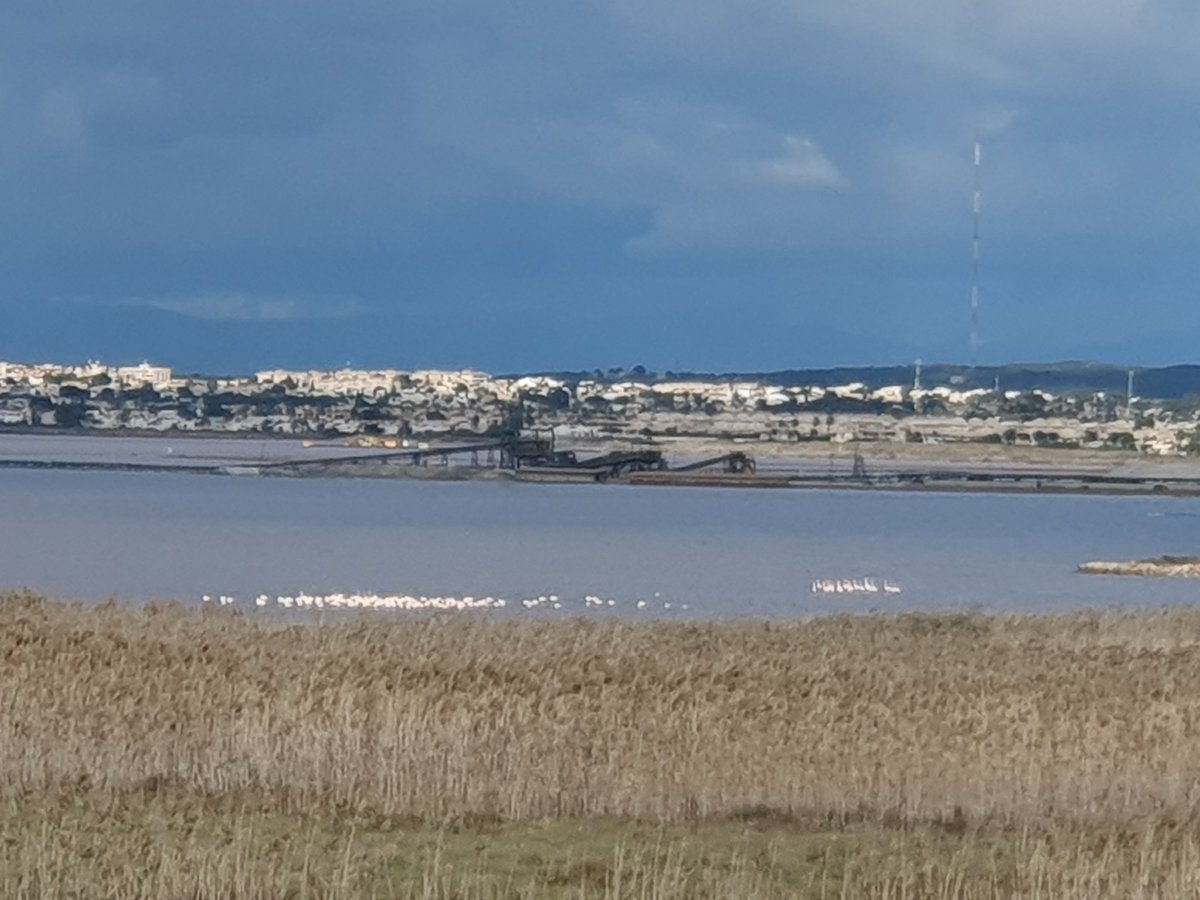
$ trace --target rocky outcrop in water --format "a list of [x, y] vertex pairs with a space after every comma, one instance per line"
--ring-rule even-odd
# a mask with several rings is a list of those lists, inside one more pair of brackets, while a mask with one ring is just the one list
[[1200, 578], [1200, 557], [1163, 556], [1155, 558], [1133, 561], [1093, 561], [1082, 563], [1077, 570], [1080, 574], [1108, 575], [1157, 576]]

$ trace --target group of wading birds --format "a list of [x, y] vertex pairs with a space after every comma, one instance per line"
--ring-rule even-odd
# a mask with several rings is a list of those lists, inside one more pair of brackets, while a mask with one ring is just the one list
[[[498, 597], [398, 595], [382, 595], [370, 593], [355, 593], [301, 594], [272, 596], [263, 593], [253, 600], [255, 608], [274, 608], [288, 610], [337, 610], [462, 611], [503, 609], [517, 604]], [[870, 578], [841, 580], [823, 579], [812, 581], [812, 593], [858, 594], [863, 593], [901, 593], [901, 587], [886, 580], [880, 582]], [[526, 610], [547, 609], [560, 610], [573, 605], [554, 593], [520, 600], [519, 605]], [[641, 598], [632, 604], [636, 609], [689, 610], [689, 605], [662, 601], [660, 593], [655, 593], [652, 602]], [[619, 603], [614, 599], [587, 594], [583, 599], [584, 609], [603, 609], [616, 607]], [[240, 600], [230, 595], [206, 595], [201, 598], [203, 603], [224, 607], [238, 605]]]
[[836, 593], [841, 594], [848, 593], [852, 594], [861, 593], [880, 593], [897, 594], [901, 592], [901, 587], [887, 580], [879, 582], [871, 578], [861, 579], [819, 579], [812, 582], [811, 593]]
[[[338, 610], [463, 611], [500, 609], [518, 605], [503, 598], [463, 596], [386, 595], [355, 593], [311, 594], [299, 593], [295, 595], [272, 596], [265, 594], [259, 595], [252, 603], [257, 608], [269, 608], [305, 610]], [[526, 610], [542, 608], [560, 610], [571, 604], [554, 593], [521, 600], [518, 604]], [[660, 600], [660, 594], [655, 593], [653, 601], [638, 599], [634, 605], [636, 609], [689, 610], [689, 605]], [[586, 609], [612, 608], [618, 605], [615, 599], [606, 599], [596, 595], [587, 595], [582, 599]], [[240, 604], [234, 595], [206, 595], [201, 598], [203, 603], [226, 607]]]

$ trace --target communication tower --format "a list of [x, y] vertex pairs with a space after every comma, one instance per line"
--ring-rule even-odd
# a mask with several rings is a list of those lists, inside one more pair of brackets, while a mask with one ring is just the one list
[[978, 350], [980, 345], [979, 326], [979, 292], [980, 242], [981, 183], [982, 146], [978, 138], [974, 144], [973, 171], [973, 202], [972, 275], [970, 305], [970, 333], [969, 340], [970, 363], [973, 369], [977, 362]]

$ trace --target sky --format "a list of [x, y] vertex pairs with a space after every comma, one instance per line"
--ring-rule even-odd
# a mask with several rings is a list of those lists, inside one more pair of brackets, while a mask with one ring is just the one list
[[246, 372], [269, 367], [468, 368], [505, 372], [645, 366], [654, 370], [735, 371], [932, 361], [970, 363], [973, 191], [980, 187], [978, 363], [1088, 359], [1143, 366], [1198, 361], [1200, 330], [1195, 314], [1200, 272], [1200, 4], [1183, 0], [718, 0], [339, 0], [107, 0], [103, 3], [19, 0], [0, 7], [0, 359], [164, 363], [182, 371]]

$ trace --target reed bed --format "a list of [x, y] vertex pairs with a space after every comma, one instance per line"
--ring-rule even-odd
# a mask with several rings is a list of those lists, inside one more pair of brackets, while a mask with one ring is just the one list
[[[274, 617], [175, 607], [76, 606], [13, 595], [0, 600], [0, 894], [6, 897], [694, 897], [873, 896], [995, 897], [1200, 896], [1200, 610], [1096, 612], [1060, 616], [906, 615], [731, 623], [536, 621], [424, 616], [293, 625]], [[537, 840], [553, 845], [537, 862], [504, 854]]]

